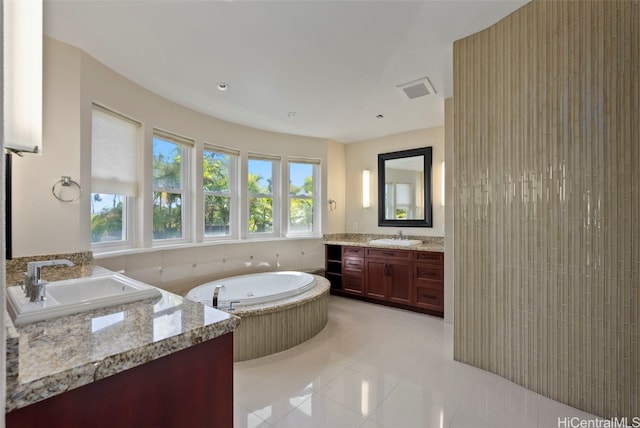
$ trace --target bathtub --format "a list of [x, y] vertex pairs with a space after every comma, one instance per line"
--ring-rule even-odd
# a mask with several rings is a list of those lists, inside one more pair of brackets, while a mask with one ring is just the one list
[[236, 276], [205, 283], [190, 290], [186, 297], [191, 300], [211, 306], [214, 290], [219, 285], [224, 286], [219, 290], [217, 307], [222, 309], [229, 308], [232, 301], [234, 307], [263, 304], [280, 300], [306, 292], [315, 286], [316, 281], [314, 276], [307, 273], [292, 271], [282, 271], [280, 272], [269, 272]]
[[[328, 321], [328, 308], [330, 285], [326, 278], [301, 272], [285, 271], [235, 276], [202, 284], [190, 290], [185, 297], [212, 307], [213, 291], [217, 285], [224, 285], [218, 295], [218, 308], [241, 318], [240, 326], [234, 332], [234, 361], [238, 362], [261, 357], [286, 350], [310, 339], [323, 330]], [[230, 303], [234, 301], [232, 310], [228, 307]]]

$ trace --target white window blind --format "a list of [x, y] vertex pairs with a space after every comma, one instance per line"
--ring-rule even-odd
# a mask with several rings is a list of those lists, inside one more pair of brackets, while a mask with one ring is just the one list
[[396, 183], [396, 204], [406, 206], [411, 205], [411, 185], [407, 183]]
[[137, 147], [140, 124], [123, 116], [94, 104], [92, 114], [92, 192], [117, 194], [136, 197], [138, 188], [137, 171]]

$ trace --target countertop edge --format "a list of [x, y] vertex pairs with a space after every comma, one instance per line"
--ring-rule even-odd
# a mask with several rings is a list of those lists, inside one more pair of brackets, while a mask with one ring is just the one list
[[402, 246], [384, 245], [372, 244], [368, 242], [356, 241], [346, 241], [323, 240], [321, 244], [328, 245], [338, 245], [359, 247], [376, 248], [387, 249], [408, 250], [430, 252], [440, 252], [444, 253], [444, 246], [428, 244], [420, 244], [412, 246]]

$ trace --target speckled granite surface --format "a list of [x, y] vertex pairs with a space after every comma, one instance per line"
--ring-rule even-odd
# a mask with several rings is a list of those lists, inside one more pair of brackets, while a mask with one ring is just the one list
[[74, 263], [74, 267], [60, 266], [51, 266], [41, 268], [41, 278], [47, 281], [55, 281], [82, 277], [91, 276], [95, 267], [93, 263], [93, 255], [91, 251], [85, 252], [71, 253], [18, 257], [6, 261], [6, 286], [13, 286], [24, 280], [27, 264], [28, 262], [61, 259], [68, 259]]
[[404, 239], [412, 239], [420, 240], [424, 243], [408, 247], [404, 246], [385, 245], [371, 244], [370, 241], [376, 239], [394, 238], [395, 235], [358, 234], [357, 234], [333, 234], [323, 236], [323, 244], [370, 247], [400, 249], [420, 251], [440, 252], [444, 252], [444, 237], [414, 236], [405, 235]]
[[120, 305], [15, 327], [6, 313], [7, 337], [7, 397], [6, 412], [11, 411], [128, 369], [233, 331], [240, 323], [239, 317], [185, 299], [177, 295], [161, 290], [163, 297]]

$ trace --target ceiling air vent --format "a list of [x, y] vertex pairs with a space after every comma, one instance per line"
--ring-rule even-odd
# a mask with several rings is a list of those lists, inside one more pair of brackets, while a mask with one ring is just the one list
[[428, 77], [424, 77], [413, 81], [398, 85], [397, 84], [397, 88], [405, 95], [410, 99], [414, 99], [420, 97], [436, 93], [436, 92]]

